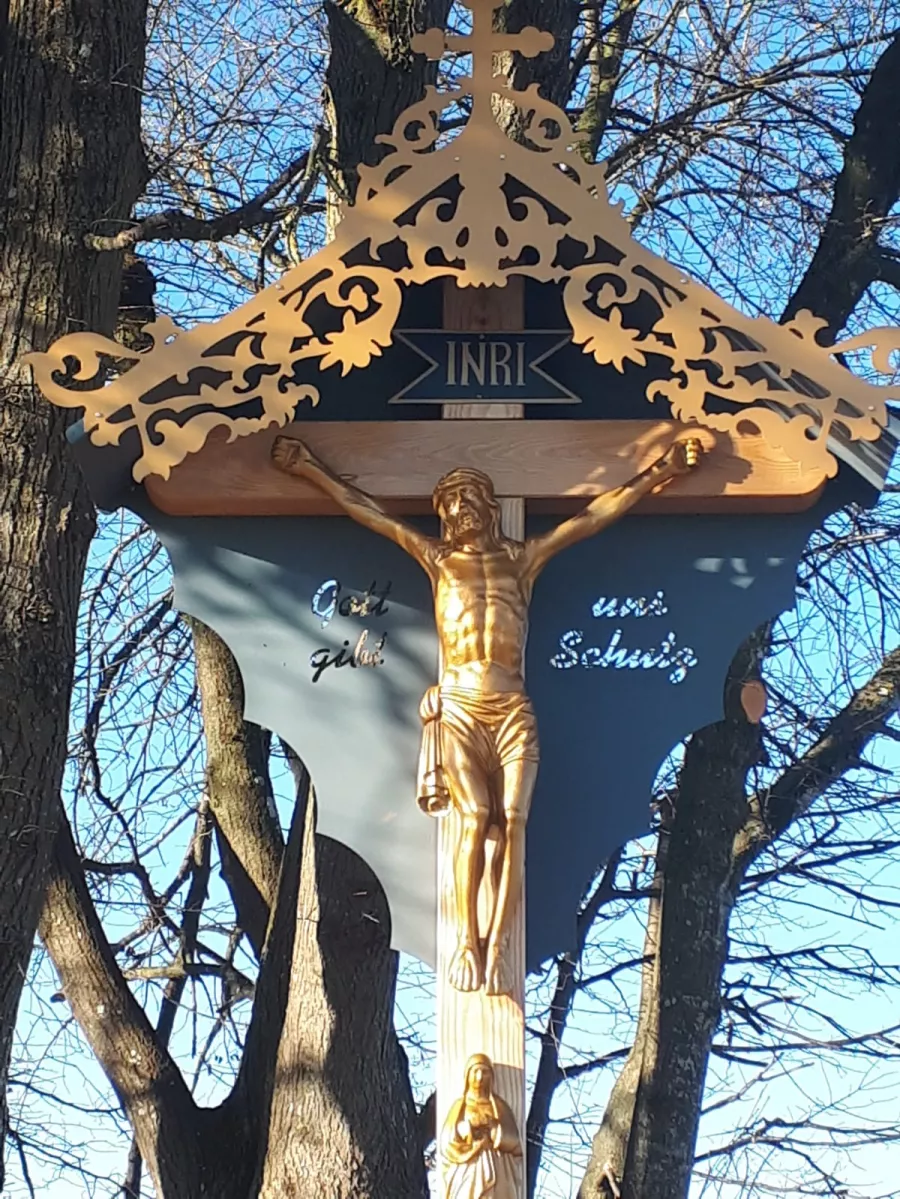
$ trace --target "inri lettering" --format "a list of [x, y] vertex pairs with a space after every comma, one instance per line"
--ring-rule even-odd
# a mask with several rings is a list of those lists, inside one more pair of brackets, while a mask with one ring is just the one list
[[476, 385], [496, 388], [525, 387], [525, 342], [488, 339], [481, 339], [476, 342], [447, 340], [446, 385], [466, 388]]

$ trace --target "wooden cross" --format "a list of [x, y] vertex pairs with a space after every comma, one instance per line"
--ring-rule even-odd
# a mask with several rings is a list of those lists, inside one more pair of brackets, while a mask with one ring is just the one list
[[[458, 1099], [468, 1059], [475, 1053], [484, 1053], [494, 1065], [496, 1093], [509, 1105], [518, 1132], [522, 1157], [508, 1178], [499, 1178], [495, 1199], [526, 1199], [525, 1142], [526, 1100], [525, 1091], [525, 1031], [524, 1008], [526, 943], [524, 883], [520, 894], [509, 945], [510, 973], [516, 980], [511, 994], [490, 997], [482, 990], [472, 993], [459, 992], [447, 983], [447, 972], [456, 942], [453, 866], [454, 847], [459, 843], [458, 814], [454, 811], [441, 823], [438, 840], [437, 1021], [437, 1100], [436, 1105], [438, 1192], [442, 1199], [447, 1191], [446, 1163], [442, 1160], [440, 1139], [452, 1104]], [[513, 332], [524, 328], [524, 286], [521, 277], [501, 288], [458, 289], [453, 281], [445, 282], [443, 322], [446, 329], [485, 332]], [[444, 420], [522, 421], [525, 407], [514, 403], [445, 404], [441, 413]], [[503, 533], [517, 540], [525, 540], [525, 500], [521, 495], [501, 498]], [[492, 910], [491, 896], [484, 894], [481, 906], [484, 912]], [[488, 867], [484, 873], [486, 891], [493, 873]]]
[[[665, 450], [682, 427], [667, 421], [526, 421], [512, 390], [510, 402], [444, 404], [441, 421], [329, 422], [301, 421], [290, 427], [335, 470], [398, 512], [432, 512], [431, 494], [438, 477], [460, 465], [479, 468], [493, 478], [503, 511], [504, 533], [520, 541], [524, 536], [526, 500], [561, 513], [584, 505], [587, 499], [629, 480]], [[440, 825], [438, 859], [438, 1136], [460, 1101], [468, 1061], [480, 1054], [492, 1063], [494, 1091], [517, 1130], [521, 1151], [525, 1150], [524, 1035], [525, 930], [523, 893], [519, 899], [509, 954], [515, 986], [509, 995], [456, 991], [447, 980], [449, 961], [457, 942], [453, 871], [458, 815], [452, 811]], [[227, 444], [213, 439], [174, 470], [169, 480], [148, 479], [147, 491], [158, 508], [177, 515], [254, 515], [319, 514], [330, 511], [319, 490], [276, 469], [269, 458], [277, 429]], [[645, 507], [666, 511], [795, 510], [813, 503], [825, 478], [802, 469], [758, 438], [742, 437], [736, 442], [701, 431], [709, 450], [703, 468], [645, 502]], [[524, 281], [512, 278], [505, 288], [459, 289], [449, 281], [444, 290], [444, 329], [496, 337], [524, 329]], [[500, 1178], [490, 1199], [525, 1199], [524, 1159], [517, 1159], [518, 1179]], [[492, 910], [492, 896], [482, 895], [483, 910]], [[448, 1194], [446, 1176], [437, 1190], [442, 1199]], [[491, 870], [486, 869], [484, 888], [490, 887]]]
[[[570, 515], [595, 495], [625, 482], [651, 463], [686, 426], [670, 420], [499, 420], [488, 422], [395, 420], [385, 421], [302, 421], [229, 442], [225, 430], [213, 430], [203, 448], [175, 467], [168, 479], [150, 475], [146, 482], [148, 494], [160, 511], [177, 516], [215, 515], [232, 516], [339, 515], [339, 509], [311, 485], [285, 476], [271, 464], [271, 445], [281, 432], [302, 437], [319, 456], [398, 515], [433, 515], [431, 496], [437, 478], [457, 466], [480, 468], [493, 478], [498, 498], [523, 497], [530, 512]], [[705, 469], [679, 481], [679, 485], [643, 499], [636, 512], [669, 514], [798, 512], [812, 506], [826, 482], [823, 470], [800, 466], [783, 451], [769, 445], [761, 435], [749, 433], [739, 438], [704, 431]], [[469, 418], [486, 409], [493, 414], [507, 405], [463, 405]]]

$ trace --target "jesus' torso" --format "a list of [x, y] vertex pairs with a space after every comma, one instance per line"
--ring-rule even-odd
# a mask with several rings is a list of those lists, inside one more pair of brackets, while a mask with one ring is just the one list
[[522, 549], [514, 546], [511, 550], [504, 547], [487, 551], [452, 550], [439, 555], [433, 566], [436, 623], [441, 647], [444, 685], [488, 692], [520, 691], [524, 689], [524, 654], [528, 628], [528, 609], [531, 587], [525, 576]]

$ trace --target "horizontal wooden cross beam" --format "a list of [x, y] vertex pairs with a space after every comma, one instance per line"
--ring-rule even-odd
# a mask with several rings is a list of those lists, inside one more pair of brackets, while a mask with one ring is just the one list
[[147, 493], [159, 509], [173, 515], [275, 516], [336, 514], [339, 510], [307, 482], [285, 475], [270, 463], [271, 444], [280, 432], [300, 437], [332, 468], [400, 514], [430, 513], [433, 487], [442, 474], [458, 466], [477, 467], [492, 476], [497, 495], [526, 497], [529, 511], [564, 514], [575, 511], [595, 495], [625, 482], [658, 458], [678, 434], [700, 435], [707, 452], [701, 468], [641, 502], [637, 510], [656, 513], [787, 512], [804, 510], [817, 500], [826, 479], [823, 472], [802, 467], [754, 433], [736, 438], [667, 421], [498, 420], [494, 421], [451, 421], [337, 422], [298, 422], [282, 430], [272, 428], [229, 444], [217, 430], [202, 449], [174, 468], [169, 479], [147, 478]]

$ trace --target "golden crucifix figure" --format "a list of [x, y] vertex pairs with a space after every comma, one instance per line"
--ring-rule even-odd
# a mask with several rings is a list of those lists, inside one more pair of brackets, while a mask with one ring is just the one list
[[[434, 816], [455, 808], [461, 820], [454, 865], [457, 942], [448, 977], [457, 990], [506, 994], [515, 982], [508, 974], [507, 951], [512, 922], [523, 888], [525, 828], [538, 771], [539, 753], [536, 719], [524, 682], [524, 657], [528, 627], [528, 610], [535, 581], [546, 564], [560, 551], [603, 530], [629, 510], [643, 496], [699, 464], [703, 446], [696, 437], [675, 441], [663, 456], [629, 482], [594, 498], [581, 512], [547, 532], [521, 542], [506, 537], [501, 530], [501, 513], [490, 478], [478, 470], [459, 468], [442, 477], [435, 489], [432, 503], [443, 524], [441, 538], [430, 537], [385, 511], [378, 501], [333, 473], [301, 440], [281, 436], [274, 443], [272, 458], [280, 469], [310, 481], [358, 523], [394, 541], [419, 563], [431, 581], [441, 657], [441, 681], [424, 696], [420, 712], [424, 725], [417, 798], [424, 810]], [[478, 895], [485, 873], [486, 843], [491, 832], [497, 841], [492, 863], [493, 903], [484, 948], [478, 932]]]

